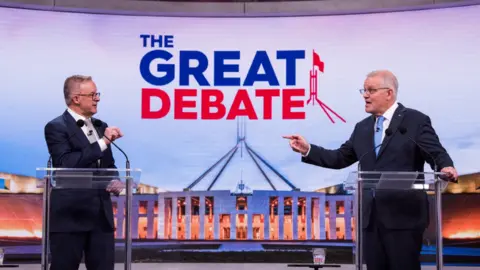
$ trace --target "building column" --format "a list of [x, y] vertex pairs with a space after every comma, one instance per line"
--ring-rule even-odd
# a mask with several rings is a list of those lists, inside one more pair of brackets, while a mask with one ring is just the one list
[[116, 238], [120, 239], [124, 239], [124, 231], [125, 211], [125, 205], [126, 199], [125, 201], [125, 196], [120, 196], [117, 202], [117, 213], [116, 215], [117, 221]]
[[312, 222], [312, 199], [309, 194], [306, 198], [306, 229], [306, 240], [311, 240]]
[[292, 236], [293, 240], [298, 240], [298, 196], [294, 195], [293, 197], [292, 195], [292, 231], [293, 229]]
[[[157, 231], [157, 238], [160, 239], [164, 239], [166, 238], [165, 231], [165, 223], [167, 219], [166, 215], [165, 198], [163, 194], [159, 195], [158, 196], [158, 204]], [[153, 212], [153, 217], [152, 222], [155, 217]], [[154, 202], [155, 201], [151, 202], [154, 203]], [[152, 237], [155, 238], [155, 237], [156, 236]]]
[[178, 200], [177, 196], [172, 196], [172, 215], [171, 219], [172, 237], [170, 238], [175, 239], [177, 239], [177, 231], [178, 233], [177, 224], [177, 213], [178, 213], [177, 209], [178, 205]]
[[271, 228], [270, 217], [270, 213], [269, 215], [270, 210], [270, 206], [269, 199], [267, 199], [267, 203], [263, 205], [266, 205], [266, 209], [264, 209], [263, 217], [264, 231], [264, 240], [269, 240], [270, 226]]
[[138, 198], [133, 197], [131, 213], [131, 238], [134, 239], [138, 239], [139, 233], [138, 234], [139, 215], [139, 202]]
[[326, 240], [326, 223], [325, 225], [326, 217], [326, 206], [325, 208], [326, 202], [326, 197], [324, 193], [319, 199], [319, 212], [320, 216], [319, 220], [320, 240]]
[[205, 209], [206, 209], [205, 205], [206, 203], [204, 194], [199, 197], [199, 223], [200, 230], [199, 239], [204, 240], [205, 240]]
[[214, 231], [214, 240], [219, 240], [220, 238], [220, 207], [217, 206], [217, 201], [216, 203], [214, 198], [213, 214], [214, 213], [213, 217]]
[[316, 239], [316, 240], [320, 239], [320, 229], [319, 220], [320, 222], [319, 213], [320, 211], [319, 206], [320, 198], [313, 198], [313, 210], [312, 208], [313, 214], [313, 223], [314, 229], [313, 227], [314, 234], [312, 237], [312, 239]]
[[185, 239], [187, 240], [191, 239], [191, 213], [192, 215], [191, 208], [191, 196], [187, 195], [185, 198]]
[[156, 200], [151, 200], [147, 201], [147, 239], [151, 239], [155, 238], [154, 235], [154, 205]]
[[236, 212], [235, 210], [231, 210], [233, 211], [229, 212], [230, 218], [230, 238], [231, 240], [235, 240], [236, 238]]
[[249, 208], [249, 210], [247, 212], [247, 240], [253, 240], [253, 214], [251, 208]]
[[336, 200], [333, 198], [329, 198], [329, 224], [330, 228], [329, 235], [330, 236], [329, 240], [335, 240], [337, 239], [336, 232], [336, 214], [337, 216], [336, 209]]
[[278, 196], [278, 229], [279, 227], [278, 234], [279, 232], [278, 238], [279, 240], [283, 240], [284, 238], [284, 197], [282, 196]]
[[344, 209], [345, 237], [346, 240], [352, 240], [352, 228], [351, 224], [352, 218], [352, 211], [351, 213], [352, 206], [352, 202], [351, 197], [349, 197], [345, 196], [345, 200], [344, 203], [345, 207]]

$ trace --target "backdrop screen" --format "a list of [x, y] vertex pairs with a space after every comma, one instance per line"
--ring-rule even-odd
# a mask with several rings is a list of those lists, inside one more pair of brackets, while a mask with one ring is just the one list
[[[63, 83], [66, 77], [75, 74], [92, 75], [102, 96], [96, 116], [110, 125], [120, 127], [126, 136], [117, 142], [129, 156], [133, 167], [142, 169], [142, 182], [168, 190], [181, 190], [198, 177], [236, 144], [238, 125], [252, 148], [273, 167], [303, 191], [341, 183], [352, 169], [332, 170], [301, 164], [299, 155], [293, 152], [282, 135], [295, 133], [304, 135], [308, 141], [329, 148], [336, 148], [349, 137], [355, 124], [366, 116], [363, 100], [359, 92], [367, 73], [376, 69], [390, 69], [399, 79], [399, 101], [406, 106], [420, 110], [431, 117], [435, 128], [461, 174], [475, 172], [479, 168], [476, 156], [480, 150], [480, 121], [477, 113], [480, 53], [480, 6], [425, 11], [343, 16], [280, 18], [174, 18], [96, 15], [35, 11], [0, 8], [0, 71], [3, 75], [1, 91], [4, 105], [0, 107], [3, 127], [0, 131], [0, 171], [35, 176], [35, 168], [46, 166], [48, 155], [43, 131], [46, 123], [64, 112]], [[270, 189], [254, 162], [247, 154], [234, 156], [214, 188], [233, 190], [241, 178], [253, 189]], [[123, 167], [125, 158], [114, 148], [117, 167]], [[279, 189], [289, 189], [287, 185], [279, 179], [272, 179]], [[212, 180], [206, 178], [195, 189], [204, 189]], [[317, 81], [311, 84], [312, 69], [317, 75]], [[239, 126], [237, 115], [246, 120]]]

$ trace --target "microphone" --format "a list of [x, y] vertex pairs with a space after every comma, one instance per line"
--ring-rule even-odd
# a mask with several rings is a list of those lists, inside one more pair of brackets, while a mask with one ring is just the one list
[[[103, 134], [103, 138], [105, 138], [111, 142], [124, 156], [126, 160], [126, 175], [127, 179], [128, 179], [131, 175], [130, 170], [130, 162], [126, 153], [111, 140], [105, 136]], [[100, 133], [97, 128], [101, 127], [103, 123], [102, 122], [101, 120], [92, 118], [92, 122], [97, 133], [100, 134]], [[131, 189], [128, 184], [129, 183], [128, 180], [127, 181], [127, 197]], [[119, 194], [115, 194], [115, 196], [119, 197]]]
[[[429, 152], [423, 147], [419, 144], [412, 138], [408, 135], [406, 134], [407, 132], [407, 128], [400, 126], [398, 129], [398, 130], [401, 134], [406, 136], [406, 137], [416, 145], [425, 153], [431, 158], [434, 164], [434, 172], [436, 173], [438, 170], [438, 166], [436, 160], [430, 152]], [[451, 182], [458, 183], [458, 181], [451, 181], [445, 176], [444, 175], [440, 175], [439, 178], [441, 178], [443, 180]]]
[[[127, 176], [131, 176], [129, 175], [130, 173], [129, 171], [130, 167], [130, 162], [128, 158], [128, 157], [125, 152], [112, 141], [108, 138], [106, 136], [102, 136], [111, 142], [125, 157], [126, 158], [126, 162]], [[101, 127], [103, 122], [102, 121], [98, 119], [93, 119], [92, 117], [92, 122], [98, 134], [100, 134], [100, 133], [97, 128]]]
[[81, 119], [80, 119], [76, 121], [76, 125], [81, 128], [81, 126], [82, 128], [84, 124], [85, 126], [85, 122]]

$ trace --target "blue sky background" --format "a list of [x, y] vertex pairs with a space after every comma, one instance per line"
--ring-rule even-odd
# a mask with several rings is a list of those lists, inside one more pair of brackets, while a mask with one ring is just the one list
[[[36, 167], [45, 167], [48, 155], [43, 133], [44, 124], [65, 111], [62, 89], [64, 79], [73, 74], [92, 75], [102, 96], [97, 117], [111, 125], [120, 127], [126, 136], [117, 142], [128, 154], [133, 167], [142, 169], [142, 181], [168, 190], [179, 190], [185, 187], [232, 147], [236, 139], [236, 121], [174, 121], [170, 115], [164, 119], [141, 120], [141, 87], [152, 87], [144, 82], [139, 72], [140, 59], [149, 50], [141, 46], [140, 34], [175, 34], [175, 48], [170, 51], [177, 57], [179, 50], [200, 50], [212, 58], [214, 50], [241, 50], [240, 75], [244, 78], [255, 51], [266, 50], [274, 63], [279, 80], [285, 82], [284, 64], [273, 59], [277, 50], [306, 49], [307, 59], [297, 64], [297, 86], [308, 88], [312, 49], [316, 51], [325, 63], [325, 73], [319, 75], [319, 98], [346, 119], [347, 123], [331, 123], [319, 107], [306, 107], [307, 120], [281, 120], [281, 102], [275, 102], [273, 120], [247, 121], [248, 143], [297, 186], [303, 190], [310, 190], [341, 183], [355, 167], [337, 171], [301, 164], [299, 155], [293, 152], [281, 135], [295, 133], [304, 135], [308, 141], [330, 148], [336, 148], [348, 138], [355, 124], [366, 116], [363, 100], [358, 92], [367, 73], [376, 69], [391, 69], [400, 81], [399, 101], [430, 116], [442, 142], [449, 152], [461, 174], [480, 171], [477, 159], [480, 148], [480, 120], [478, 116], [480, 45], [480, 6], [423, 11], [361, 15], [287, 18], [171, 18], [94, 15], [0, 8], [0, 72], [3, 76], [1, 91], [3, 104], [0, 108], [3, 127], [0, 131], [0, 171], [34, 176]], [[234, 189], [242, 174], [244, 181], [253, 189], [270, 189], [248, 155], [237, 154], [216, 185], [215, 189]], [[231, 104], [236, 88], [222, 87], [227, 104]], [[123, 167], [125, 160], [120, 152], [114, 149], [117, 165]], [[164, 89], [171, 93], [178, 84], [177, 80]], [[212, 175], [196, 188], [206, 188], [210, 182]], [[275, 177], [278, 189], [289, 188]], [[255, 107], [261, 112], [262, 100], [254, 100]], [[213, 72], [211, 64], [206, 76], [211, 81]], [[256, 88], [266, 87], [266, 84], [255, 84]], [[255, 95], [252, 87], [248, 93]]]

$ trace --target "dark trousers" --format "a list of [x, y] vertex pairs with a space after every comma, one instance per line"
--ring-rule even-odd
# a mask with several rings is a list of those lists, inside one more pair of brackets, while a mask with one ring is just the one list
[[50, 245], [51, 261], [50, 270], [78, 270], [83, 255], [85, 259], [85, 265], [87, 270], [114, 270], [114, 257], [115, 247], [114, 232], [104, 224], [100, 224], [91, 231], [85, 232], [54, 232], [50, 233]]
[[424, 230], [415, 229], [411, 230], [403, 230], [387, 229], [379, 223], [376, 217], [375, 209], [372, 209], [372, 218], [368, 228], [364, 229], [363, 237], [365, 260], [368, 270], [421, 270], [420, 257], [423, 239]]

